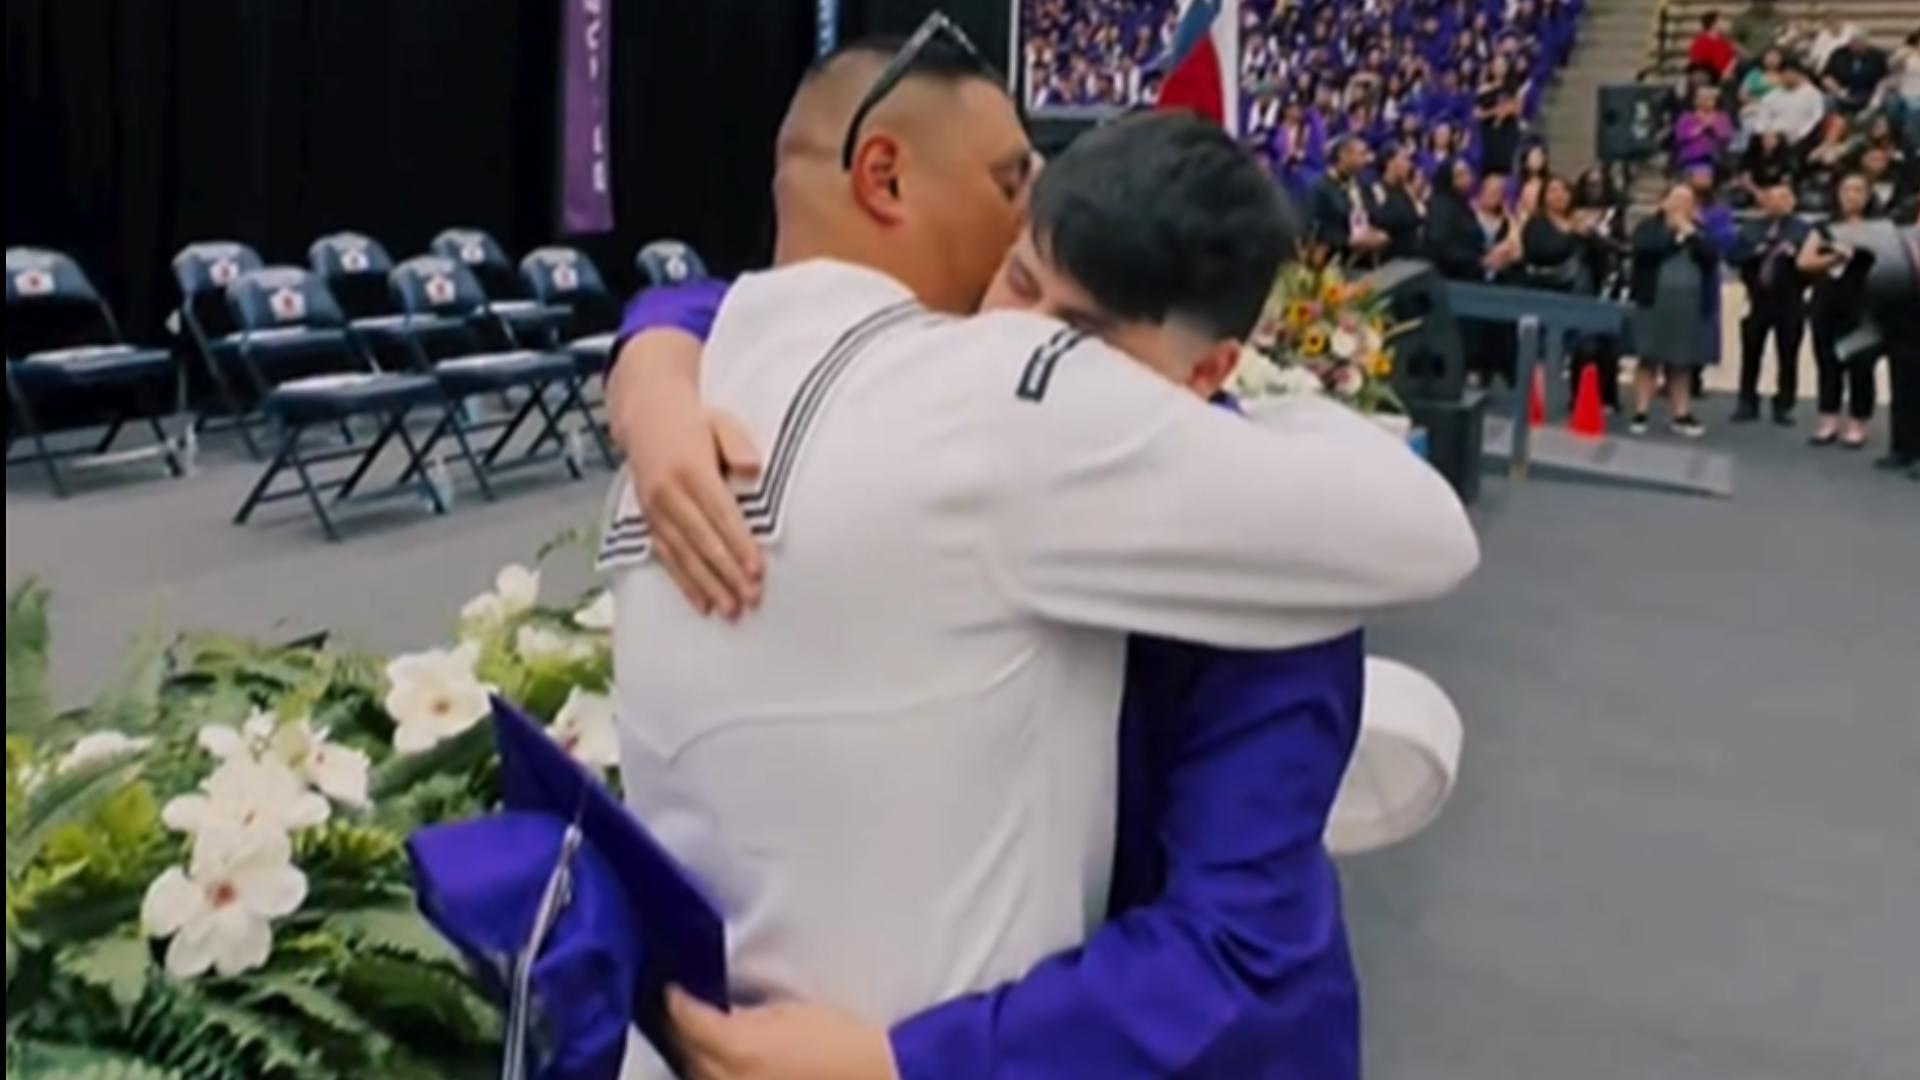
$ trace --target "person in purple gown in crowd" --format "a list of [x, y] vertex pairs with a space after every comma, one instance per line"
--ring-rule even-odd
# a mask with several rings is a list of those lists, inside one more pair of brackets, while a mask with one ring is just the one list
[[1295, 100], [1287, 103], [1283, 110], [1281, 120], [1269, 143], [1270, 154], [1276, 177], [1287, 191], [1296, 198], [1302, 198], [1312, 183], [1326, 168], [1326, 132], [1324, 123], [1309, 114], [1306, 108]]

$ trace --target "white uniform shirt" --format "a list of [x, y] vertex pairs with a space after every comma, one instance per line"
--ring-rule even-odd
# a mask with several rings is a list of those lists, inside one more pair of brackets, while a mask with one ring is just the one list
[[626, 788], [635, 811], [713, 891], [728, 921], [730, 972], [739, 1001], [796, 996], [833, 1003], [883, 1025], [956, 995], [1019, 977], [1044, 956], [1081, 942], [1102, 915], [1110, 869], [1125, 628], [1242, 647], [1288, 647], [1351, 630], [1363, 609], [1430, 596], [1459, 582], [1478, 556], [1463, 510], [1440, 477], [1377, 427], [1330, 406], [1306, 405], [1284, 434], [1209, 408], [1116, 353], [1049, 320], [1013, 312], [956, 321], [926, 313], [891, 279], [844, 264], [817, 261], [742, 279], [723, 305], [702, 362], [706, 400], [742, 419], [767, 455], [766, 477], [743, 503], [769, 550], [764, 606], [737, 626], [695, 616], [648, 553], [648, 529], [620, 480], [602, 552], [617, 595], [616, 663]]

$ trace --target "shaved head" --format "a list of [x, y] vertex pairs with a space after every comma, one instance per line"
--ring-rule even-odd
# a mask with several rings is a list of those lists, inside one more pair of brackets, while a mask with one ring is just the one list
[[849, 166], [841, 155], [857, 113], [897, 50], [891, 42], [851, 45], [810, 72], [796, 93], [777, 140], [774, 193], [779, 224], [776, 263], [786, 264], [813, 258], [831, 258], [870, 266], [897, 278], [931, 308], [954, 312], [973, 311], [1020, 226], [1032, 154], [1012, 101], [994, 76], [972, 59], [929, 47], [903, 78], [861, 117]]

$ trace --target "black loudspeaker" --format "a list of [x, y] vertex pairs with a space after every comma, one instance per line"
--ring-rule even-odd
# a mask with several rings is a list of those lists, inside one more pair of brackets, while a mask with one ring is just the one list
[[1634, 83], [1605, 85], [1598, 89], [1598, 123], [1596, 135], [1596, 156], [1602, 164], [1611, 164], [1644, 160], [1660, 152], [1664, 144], [1663, 104], [1669, 92], [1666, 86]]
[[1467, 389], [1463, 347], [1458, 321], [1446, 301], [1444, 279], [1429, 262], [1397, 259], [1363, 278], [1375, 296], [1383, 298], [1396, 331], [1389, 344], [1394, 361], [1393, 387], [1416, 424], [1428, 432], [1429, 460], [1445, 476], [1465, 503], [1477, 500], [1481, 484], [1486, 399], [1483, 394]]

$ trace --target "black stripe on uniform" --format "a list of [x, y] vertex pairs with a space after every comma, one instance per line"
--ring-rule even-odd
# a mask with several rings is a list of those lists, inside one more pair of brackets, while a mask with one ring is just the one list
[[1035, 350], [1024, 369], [1017, 389], [1017, 398], [1037, 403], [1044, 399], [1054, 372], [1060, 359], [1087, 338], [1087, 333], [1064, 327]]

